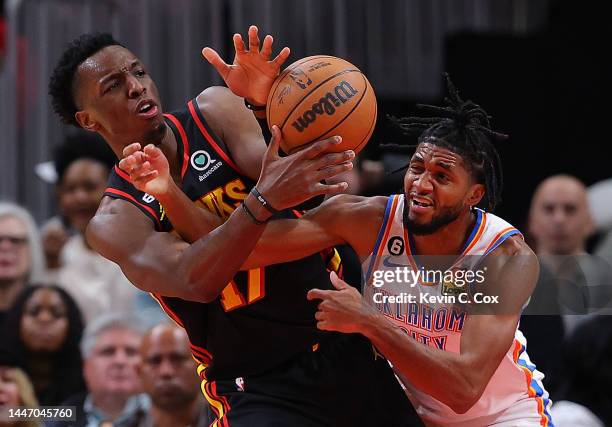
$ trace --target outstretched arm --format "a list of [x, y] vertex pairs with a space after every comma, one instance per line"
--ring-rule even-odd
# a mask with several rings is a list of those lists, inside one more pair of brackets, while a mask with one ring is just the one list
[[[309, 299], [322, 299], [317, 316], [319, 329], [353, 333], [363, 333], [413, 386], [441, 401], [458, 413], [464, 413], [475, 404], [482, 394], [502, 359], [511, 346], [520, 315], [520, 309], [531, 293], [536, 283], [539, 270], [537, 258], [519, 237], [511, 237], [486, 259], [487, 270], [486, 295], [499, 295], [501, 306], [485, 305], [469, 312], [462, 331], [459, 353], [437, 349], [418, 342], [363, 300], [358, 293], [336, 277], [331, 278], [338, 291], [313, 290], [309, 292]], [[431, 380], [440, 377], [447, 378], [444, 382]]]
[[300, 259], [318, 252], [326, 248], [341, 244], [349, 244], [361, 258], [365, 258], [374, 245], [374, 241], [384, 213], [386, 197], [376, 197], [370, 198], [345, 194], [332, 197], [316, 208], [309, 211], [299, 219], [272, 220], [257, 243], [253, 251], [241, 268], [248, 269]]

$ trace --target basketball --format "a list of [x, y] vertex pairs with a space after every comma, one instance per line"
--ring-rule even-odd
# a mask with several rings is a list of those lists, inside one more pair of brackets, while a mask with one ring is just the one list
[[267, 99], [267, 123], [270, 128], [274, 125], [279, 126], [283, 139], [281, 147], [286, 153], [290, 153], [307, 144], [337, 135], [342, 136], [342, 143], [335, 147], [332, 151], [354, 150], [356, 154], [365, 146], [372, 134], [376, 123], [377, 111], [376, 98], [372, 87], [366, 77], [357, 67], [345, 60], [331, 56], [319, 55], [304, 58], [295, 62], [287, 67], [274, 82]]

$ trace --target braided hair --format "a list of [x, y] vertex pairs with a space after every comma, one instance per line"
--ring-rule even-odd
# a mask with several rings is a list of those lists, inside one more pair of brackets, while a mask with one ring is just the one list
[[[446, 106], [438, 106], [418, 104], [417, 108], [426, 113], [430, 113], [431, 117], [420, 117], [390, 118], [406, 135], [418, 137], [418, 144], [428, 143], [448, 149], [460, 155], [466, 163], [476, 182], [485, 186], [486, 193], [478, 206], [492, 212], [501, 200], [501, 193], [503, 185], [503, 178], [500, 157], [491, 141], [508, 139], [508, 135], [493, 131], [490, 122], [491, 118], [483, 108], [470, 100], [464, 101], [459, 95], [458, 91], [450, 79], [448, 73], [444, 73], [447, 85], [449, 96], [444, 99]], [[406, 148], [415, 149], [415, 145], [386, 144], [381, 147], [404, 151]], [[407, 169], [407, 165], [399, 170]]]

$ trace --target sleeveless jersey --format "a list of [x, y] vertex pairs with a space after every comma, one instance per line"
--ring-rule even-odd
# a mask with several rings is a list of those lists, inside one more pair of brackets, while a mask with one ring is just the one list
[[[187, 331], [193, 356], [199, 364], [198, 371], [203, 381], [202, 388], [207, 398], [214, 393], [214, 384], [208, 380], [236, 378], [263, 372], [298, 353], [312, 348], [330, 335], [316, 329], [315, 315], [317, 303], [306, 300], [307, 291], [315, 287], [331, 289], [328, 267], [341, 271], [342, 267], [337, 251], [332, 249], [296, 261], [238, 273], [215, 301], [205, 304], [157, 294], [152, 294], [170, 318]], [[189, 102], [186, 109], [164, 116], [177, 140], [181, 164], [182, 190], [197, 206], [207, 209], [225, 219], [239, 206], [255, 183], [240, 172], [222, 140], [215, 135], [194, 99]], [[136, 206], [154, 225], [158, 232], [172, 232], [173, 228], [160, 203], [153, 197], [136, 189], [130, 182], [128, 175], [116, 166], [111, 173], [105, 195], [124, 200]], [[294, 217], [300, 213], [286, 210], [279, 217]]]
[[[414, 271], [418, 270], [410, 234], [403, 224], [404, 195], [394, 195], [389, 197], [382, 225], [373, 251], [361, 266], [365, 274], [364, 296], [391, 321], [419, 342], [441, 350], [459, 353], [461, 335], [467, 313], [454, 304], [445, 304], [443, 299], [433, 304], [422, 301], [419, 295], [424, 292], [433, 296], [442, 296], [447, 283], [421, 281], [417, 286], [408, 286], [399, 279], [384, 282], [376, 281], [374, 276], [384, 277], [384, 272], [395, 271], [399, 266]], [[542, 383], [543, 374], [535, 369], [526, 352], [526, 339], [517, 327], [514, 340], [478, 402], [464, 414], [457, 414], [451, 408], [429, 395], [418, 390], [400, 373], [396, 372], [418, 414], [427, 422], [437, 426], [531, 425], [552, 426], [552, 421], [549, 414], [550, 401]], [[463, 251], [454, 265], [476, 269], [478, 261], [491, 252], [512, 235], [520, 235], [519, 231], [497, 216], [476, 209], [477, 220]], [[382, 299], [381, 295], [402, 296], [401, 302], [390, 302]], [[444, 381], [444, 378], [432, 378], [432, 381]], [[414, 295], [411, 300], [406, 294]]]

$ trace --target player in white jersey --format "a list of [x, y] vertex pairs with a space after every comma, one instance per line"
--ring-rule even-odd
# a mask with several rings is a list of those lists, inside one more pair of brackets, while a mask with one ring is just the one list
[[[387, 197], [336, 196], [297, 220], [271, 220], [243, 269], [247, 269], [299, 258], [337, 244], [349, 243], [361, 259], [365, 275], [363, 295], [330, 273], [337, 290], [310, 290], [308, 298], [319, 302], [317, 317], [319, 329], [349, 333], [360, 333], [370, 339], [377, 351], [389, 360], [418, 412], [427, 425], [472, 427], [493, 426], [553, 426], [548, 410], [551, 403], [541, 381], [543, 377], [527, 356], [525, 339], [517, 328], [521, 310], [533, 291], [539, 272], [537, 257], [525, 243], [517, 230], [500, 218], [477, 208], [482, 207], [491, 212], [499, 200], [502, 185], [501, 164], [491, 140], [505, 136], [491, 130], [487, 113], [472, 101], [462, 101], [449, 79], [449, 107], [432, 107], [436, 117], [401, 120], [403, 129], [420, 134], [418, 144], [408, 166], [404, 181], [404, 194]], [[431, 278], [423, 273], [437, 270], [441, 273], [451, 272], [455, 276]], [[472, 272], [472, 280], [467, 280], [467, 271]], [[417, 278], [409, 284], [405, 277]], [[184, 209], [193, 209], [193, 205], [185, 204]]]

